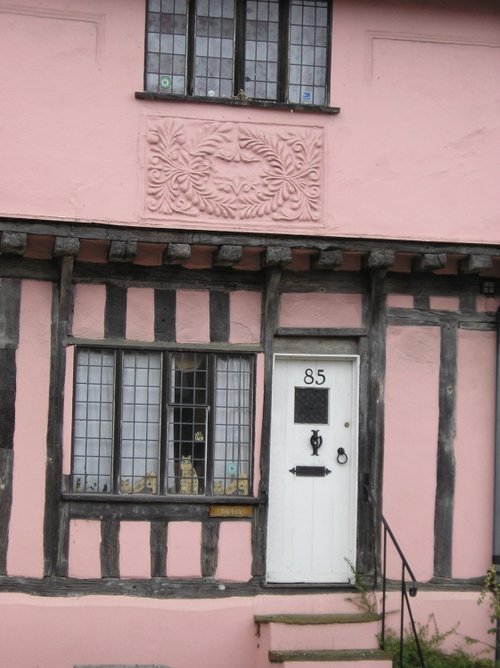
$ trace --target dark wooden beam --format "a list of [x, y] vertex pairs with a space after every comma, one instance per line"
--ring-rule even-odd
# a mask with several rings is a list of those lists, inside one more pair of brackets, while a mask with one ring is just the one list
[[356, 337], [367, 336], [368, 332], [365, 328], [297, 328], [288, 327], [284, 328], [278, 328], [276, 331], [276, 336], [285, 337], [318, 337], [341, 338]]
[[339, 267], [343, 261], [343, 252], [339, 249], [326, 249], [320, 251], [318, 255], [311, 260], [311, 268], [317, 270], [333, 270]]
[[151, 522], [150, 535], [151, 565], [151, 576], [164, 578], [167, 574], [166, 568], [167, 548], [168, 523], [160, 520]]
[[163, 289], [157, 288], [154, 293], [155, 303], [155, 318], [154, 323], [155, 341], [176, 341], [176, 291], [172, 289]]
[[[307, 235], [301, 236], [281, 234], [272, 234], [223, 232], [162, 229], [140, 226], [78, 223], [36, 219], [0, 217], [0, 231], [29, 233], [33, 235], [52, 236], [77, 237], [81, 239], [124, 240], [161, 244], [178, 243], [209, 246], [236, 245], [251, 247], [262, 247], [271, 246], [310, 249], [314, 251], [327, 250], [332, 247], [332, 239]], [[393, 249], [396, 253], [446, 253], [458, 255], [476, 254], [497, 257], [500, 253], [499, 244], [493, 244], [413, 241], [343, 237], [336, 237], [335, 242], [336, 248], [348, 252], [368, 253], [375, 248]]]
[[444, 268], [446, 266], [447, 258], [446, 253], [425, 253], [413, 259], [412, 265], [413, 271], [420, 272], [430, 272]]
[[136, 241], [130, 240], [125, 241], [123, 240], [112, 240], [109, 247], [108, 256], [109, 261], [114, 262], [132, 262], [137, 256], [138, 245]]
[[15, 424], [16, 375], [16, 350], [12, 348], [0, 348], [0, 449], [13, 449], [13, 443]]
[[120, 523], [118, 520], [110, 519], [104, 519], [101, 523], [101, 543], [100, 548], [101, 570], [101, 576], [104, 578], [119, 578], [119, 557], [120, 547], [119, 543]]
[[199, 505], [153, 502], [112, 502], [99, 500], [94, 502], [84, 501], [69, 501], [70, 515], [71, 519], [97, 519], [116, 520], [173, 521], [181, 520], [190, 521], [201, 521], [208, 518], [208, 512], [209, 504]]
[[210, 323], [210, 342], [228, 342], [230, 330], [230, 296], [228, 291], [210, 290], [209, 297]]
[[490, 255], [470, 254], [460, 260], [458, 267], [460, 273], [471, 274], [479, 273], [483, 271], [487, 271], [493, 267], [493, 260]]
[[363, 266], [368, 269], [388, 269], [395, 263], [395, 251], [388, 249], [374, 249], [367, 254], [363, 259]]
[[59, 257], [68, 255], [76, 257], [80, 251], [80, 241], [78, 238], [57, 236], [54, 241], [53, 256], [55, 257]]
[[21, 297], [20, 288], [21, 284], [18, 279], [11, 279], [5, 278], [0, 280], [0, 348], [17, 348], [19, 337], [19, 324], [20, 302]]
[[192, 252], [190, 243], [170, 243], [167, 248], [164, 254], [164, 263], [172, 265], [180, 265], [188, 263], [190, 261]]
[[9, 531], [12, 502], [12, 487], [13, 465], [13, 450], [11, 446], [10, 448], [0, 448], [0, 574], [5, 574], [7, 567], [7, 558]]
[[439, 415], [437, 461], [437, 473], [434, 527], [434, 575], [438, 577], [452, 578], [452, 571], [453, 515], [454, 505], [455, 475], [455, 462], [454, 443], [456, 428], [456, 395], [457, 373], [457, 328], [456, 323], [448, 322], [441, 327], [441, 341], [439, 387]]
[[233, 266], [241, 261], [243, 253], [243, 247], [240, 245], [232, 245], [226, 244], [219, 247], [215, 254], [214, 261], [214, 266]]
[[365, 311], [366, 325], [369, 330], [369, 336], [367, 349], [368, 361], [368, 384], [366, 434], [369, 451], [364, 461], [364, 468], [360, 471], [363, 485], [370, 490], [371, 499], [364, 498], [365, 507], [361, 512], [366, 514], [361, 529], [365, 524], [365, 535], [361, 535], [358, 528], [358, 540], [362, 546], [361, 551], [366, 560], [371, 555], [371, 562], [364, 565], [366, 572], [377, 572], [380, 564], [380, 515], [382, 507], [383, 472], [384, 453], [385, 407], [384, 398], [385, 390], [387, 310], [384, 284], [386, 269], [371, 269], [369, 273], [370, 287], [367, 305]]
[[47, 433], [45, 491], [44, 536], [44, 576], [65, 575], [65, 572], [57, 572], [58, 564], [64, 569], [67, 565], [67, 555], [61, 555], [60, 548], [67, 543], [66, 539], [61, 540], [61, 531], [65, 534], [64, 522], [69, 523], [69, 517], [61, 515], [62, 473], [62, 439], [66, 358], [63, 342], [67, 336], [73, 305], [72, 273], [74, 260], [73, 256], [64, 256], [60, 262], [60, 281], [53, 286], [51, 344], [51, 357], [49, 391], [49, 407]]
[[0, 252], [8, 254], [23, 255], [26, 249], [27, 241], [27, 234], [22, 232], [14, 232], [4, 231], [1, 237], [0, 244]]
[[264, 350], [264, 386], [263, 409], [260, 463], [260, 479], [259, 496], [264, 502], [255, 509], [252, 524], [252, 547], [253, 557], [252, 572], [254, 576], [264, 577], [266, 566], [267, 503], [269, 479], [269, 466], [271, 431], [271, 412], [273, 369], [274, 336], [279, 320], [281, 269], [274, 267], [267, 269], [263, 294], [263, 306], [261, 328], [261, 340]]
[[121, 338], [125, 338], [126, 332], [127, 295], [127, 288], [110, 284], [106, 286], [105, 316], [104, 321], [105, 338], [111, 338], [116, 337]]
[[202, 577], [215, 577], [218, 563], [218, 552], [219, 530], [220, 524], [218, 520], [206, 520], [202, 526], [201, 553], [201, 571]]
[[283, 247], [267, 247], [262, 257], [262, 267], [283, 267], [291, 263], [292, 259], [292, 249]]

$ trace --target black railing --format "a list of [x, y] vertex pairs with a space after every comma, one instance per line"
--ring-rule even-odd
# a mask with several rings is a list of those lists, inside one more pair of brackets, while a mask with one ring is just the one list
[[380, 515], [383, 528], [383, 555], [382, 572], [382, 617], [381, 638], [380, 642], [382, 649], [384, 649], [386, 632], [386, 620], [387, 566], [387, 537], [389, 536], [401, 560], [401, 577], [400, 584], [401, 598], [399, 644], [399, 667], [403, 668], [404, 650], [404, 641], [405, 607], [408, 613], [419, 659], [421, 668], [425, 668], [425, 663], [419, 638], [410, 603], [409, 597], [415, 597], [417, 593], [417, 582], [413, 572], [394, 535], [394, 534], [384, 516]]

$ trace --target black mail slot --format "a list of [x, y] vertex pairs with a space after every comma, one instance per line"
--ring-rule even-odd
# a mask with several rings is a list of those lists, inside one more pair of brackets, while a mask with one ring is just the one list
[[290, 470], [291, 473], [297, 476], [308, 477], [324, 477], [332, 472], [325, 467], [321, 466], [297, 466]]

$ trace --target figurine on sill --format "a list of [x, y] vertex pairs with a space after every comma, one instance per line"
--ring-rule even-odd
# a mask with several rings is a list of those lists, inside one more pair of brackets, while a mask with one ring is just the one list
[[245, 474], [240, 474], [239, 478], [234, 478], [227, 482], [225, 488], [223, 480], [217, 480], [214, 484], [214, 494], [217, 496], [230, 495], [248, 495], [249, 491], [249, 485], [248, 476]]
[[124, 494], [131, 493], [146, 493], [155, 494], [157, 491], [157, 475], [153, 472], [147, 472], [145, 476], [141, 477], [132, 487], [132, 485], [129, 479], [122, 479], [120, 483], [120, 493]]
[[181, 475], [180, 476], [180, 493], [189, 495], [198, 494], [199, 490], [199, 482], [197, 474], [193, 466], [192, 461], [190, 456], [182, 456], [180, 464]]

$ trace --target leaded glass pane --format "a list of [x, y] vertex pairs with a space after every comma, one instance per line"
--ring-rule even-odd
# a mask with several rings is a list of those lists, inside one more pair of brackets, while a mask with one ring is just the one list
[[[194, 87], [194, 94], [199, 96], [222, 97], [232, 97], [233, 89], [235, 37], [234, 12], [234, 0], [205, 0], [196, 4], [195, 36]], [[222, 68], [222, 60], [226, 61]]]
[[75, 367], [74, 411], [73, 434], [73, 466], [72, 491], [80, 493], [92, 492], [94, 493], [111, 491], [111, 477], [113, 454], [112, 448], [114, 408], [114, 380], [115, 360], [114, 353], [109, 351], [96, 351], [83, 349], [77, 352]]
[[214, 477], [213, 494], [218, 495], [248, 495], [250, 491], [250, 470], [252, 402], [251, 363], [249, 357], [230, 355], [217, 355], [215, 366], [214, 451]]
[[[186, 93], [185, 80], [187, 25], [188, 21], [187, 12], [187, 3], [183, 0], [162, 0], [160, 4], [159, 0], [148, 0], [147, 43], [146, 76], [146, 87], [149, 92], [180, 93]], [[159, 59], [151, 58], [151, 54], [159, 54]]]
[[158, 493], [159, 459], [161, 383], [161, 354], [154, 352], [139, 352], [131, 351], [123, 354], [121, 422], [122, 420], [120, 471], [120, 493]]
[[326, 52], [328, 20], [328, 4], [326, 0], [318, 0], [312, 3], [305, 0], [291, 0], [289, 36], [289, 80], [288, 101], [294, 103], [322, 105], [326, 104]]
[[276, 99], [276, 94], [270, 96], [277, 88], [278, 32], [278, 24], [279, 4], [278, 0], [253, 0], [247, 2], [246, 17], [246, 42], [245, 49], [246, 53], [245, 70], [245, 92], [248, 97], [262, 99]]

